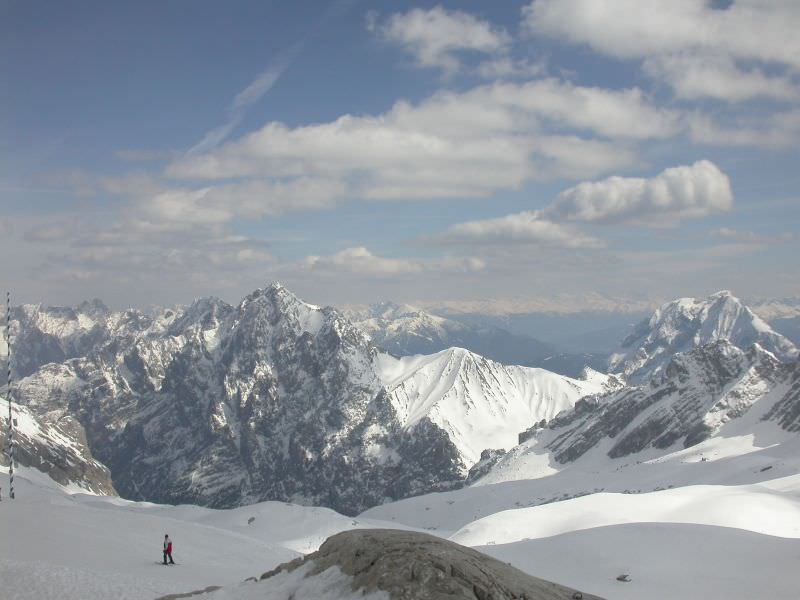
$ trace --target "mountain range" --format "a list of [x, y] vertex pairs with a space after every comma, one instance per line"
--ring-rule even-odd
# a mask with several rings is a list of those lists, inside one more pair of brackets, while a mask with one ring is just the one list
[[[81, 423], [93, 457], [109, 467], [116, 490], [125, 497], [163, 502], [231, 506], [272, 498], [326, 506], [351, 514], [382, 501], [458, 485], [487, 444], [511, 447], [519, 430], [573, 405], [583, 395], [603, 390], [608, 378], [599, 375], [582, 382], [537, 369], [508, 367], [458, 348], [415, 359], [399, 359], [379, 350], [362, 331], [334, 309], [306, 305], [279, 283], [251, 293], [235, 307], [213, 298], [200, 299], [181, 311], [167, 311], [152, 317], [132, 311], [114, 313], [93, 302], [91, 311], [21, 307], [13, 330], [16, 354], [27, 353], [29, 358], [19, 363], [28, 374], [16, 384], [14, 399], [53, 426], [71, 417]], [[92, 348], [86, 355], [67, 358], [85, 343]], [[51, 356], [66, 359], [36, 365]]]
[[391, 302], [381, 302], [362, 309], [351, 309], [344, 311], [343, 315], [368, 335], [377, 346], [396, 356], [408, 356], [420, 354], [431, 354], [453, 347], [465, 348], [487, 358], [504, 364], [517, 365], [529, 365], [555, 353], [555, 346], [527, 335], [513, 334], [501, 327], [464, 322], [436, 315], [413, 306], [396, 304]]
[[[531, 473], [514, 461], [523, 455], [563, 465], [601, 451], [610, 458], [697, 443], [720, 432], [718, 426], [765, 405], [760, 399], [765, 393], [771, 400], [769, 420], [793, 433], [798, 407], [795, 393], [772, 398], [795, 379], [797, 349], [726, 291], [704, 299], [681, 299], [663, 306], [624, 340], [611, 362], [613, 376], [587, 369], [579, 380], [540, 369], [504, 365], [462, 348], [449, 348], [432, 354], [398, 357], [382, 349], [374, 340], [397, 340], [398, 327], [382, 333], [375, 316], [369, 334], [337, 310], [306, 304], [278, 283], [250, 293], [235, 307], [213, 297], [150, 315], [134, 310], [113, 312], [96, 300], [73, 308], [16, 307], [12, 315], [15, 367], [21, 377], [12, 400], [44, 429], [69, 430], [84, 463], [108, 467], [113, 487], [125, 498], [226, 507], [273, 499], [327, 506], [350, 515], [386, 501], [496, 478], [498, 473]], [[452, 328], [406, 308], [383, 308], [387, 327], [400, 317], [450, 335]], [[51, 445], [61, 445], [62, 439], [51, 435]]]

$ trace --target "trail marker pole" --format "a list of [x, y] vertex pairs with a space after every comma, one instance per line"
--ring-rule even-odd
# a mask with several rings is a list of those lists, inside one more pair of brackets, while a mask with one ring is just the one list
[[8, 413], [8, 431], [7, 440], [9, 463], [9, 496], [11, 500], [15, 499], [14, 482], [14, 424], [11, 405], [12, 397], [12, 381], [11, 362], [12, 358], [11, 347], [10, 318], [11, 311], [10, 304], [10, 292], [7, 291], [6, 316], [6, 329], [5, 333], [7, 348], [7, 391]]

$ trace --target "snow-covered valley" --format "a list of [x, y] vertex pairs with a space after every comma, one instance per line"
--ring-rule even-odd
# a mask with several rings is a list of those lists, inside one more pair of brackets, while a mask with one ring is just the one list
[[[15, 475], [16, 499], [0, 502], [0, 580], [4, 597], [10, 600], [123, 598], [142, 599], [221, 586], [210, 598], [286, 598], [299, 589], [296, 599], [364, 597], [340, 579], [247, 582], [281, 563], [317, 549], [329, 535], [355, 528], [417, 528], [480, 550], [530, 574], [606, 598], [700, 599], [721, 596], [732, 600], [765, 597], [788, 600], [795, 597], [800, 578], [795, 566], [800, 555], [800, 476], [796, 475], [799, 457], [796, 446], [783, 457], [771, 456], [773, 469], [762, 471], [749, 455], [741, 464], [730, 464], [728, 482], [749, 480], [755, 483], [680, 486], [668, 490], [637, 494], [599, 493], [528, 508], [523, 502], [542, 493], [534, 480], [478, 486], [444, 494], [434, 494], [384, 505], [352, 519], [327, 509], [268, 502], [233, 509], [217, 510], [188, 505], [168, 506], [70, 492], [37, 471], [24, 468]], [[175, 542], [176, 567], [160, 566], [162, 537], [167, 532]], [[796, 474], [768, 479], [770, 473], [793, 470]], [[8, 475], [0, 472], [0, 486], [8, 493]], [[630, 582], [616, 581], [621, 574], [628, 574]]]

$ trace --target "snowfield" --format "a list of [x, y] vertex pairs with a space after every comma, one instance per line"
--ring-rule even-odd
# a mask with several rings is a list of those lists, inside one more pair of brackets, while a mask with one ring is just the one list
[[[140, 599], [216, 586], [237, 586], [247, 578], [258, 575], [305, 552], [314, 551], [331, 534], [356, 527], [381, 527], [380, 523], [355, 520], [326, 509], [301, 507], [278, 502], [269, 502], [233, 510], [216, 510], [193, 506], [166, 506], [84, 494], [70, 494], [46, 476], [32, 469], [23, 469], [15, 474], [16, 501], [8, 499], [8, 471], [4, 467], [0, 477], [4, 500], [0, 504], [0, 580], [3, 600], [56, 598], [69, 599], [113, 598]], [[166, 533], [173, 539], [176, 566], [162, 566], [161, 542]]]
[[[643, 494], [598, 493], [538, 506], [504, 509], [520, 492], [519, 484], [534, 485], [536, 480], [479, 486], [445, 494], [433, 494], [377, 507], [354, 519], [330, 510], [270, 502], [228, 510], [216, 510], [192, 506], [166, 506], [69, 492], [36, 470], [24, 469], [15, 477], [17, 500], [9, 501], [7, 472], [0, 473], [4, 496], [0, 509], [0, 576], [4, 599], [144, 599], [220, 586], [200, 597], [221, 600], [312, 598], [332, 600], [366, 597], [351, 589], [349, 576], [332, 569], [305, 580], [302, 569], [258, 582], [245, 581], [297, 556], [315, 551], [328, 536], [351, 528], [380, 527], [427, 529], [432, 533], [475, 548], [533, 575], [608, 598], [701, 599], [712, 597], [747, 600], [755, 598], [794, 599], [800, 583], [800, 474], [767, 479], [770, 471], [758, 471], [760, 482], [737, 485], [693, 485]], [[176, 567], [161, 566], [161, 541], [166, 532], [174, 540]], [[442, 521], [434, 531], [426, 525], [432, 514]], [[620, 574], [629, 574], [630, 582], [616, 581]], [[371, 600], [389, 598], [383, 594], [372, 594]], [[474, 519], [471, 512], [489, 513]]]

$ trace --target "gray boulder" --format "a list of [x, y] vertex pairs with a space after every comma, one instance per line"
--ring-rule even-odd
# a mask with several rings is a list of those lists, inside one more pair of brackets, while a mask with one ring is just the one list
[[314, 562], [306, 577], [313, 577], [334, 566], [353, 577], [353, 588], [367, 593], [382, 590], [394, 600], [436, 600], [453, 599], [486, 600], [515, 599], [538, 600], [599, 599], [594, 596], [531, 576], [509, 565], [469, 548], [424, 533], [383, 529], [363, 529], [343, 532], [329, 538], [317, 552], [284, 564], [261, 576], [262, 582], [284, 571], [291, 571], [302, 565]]

